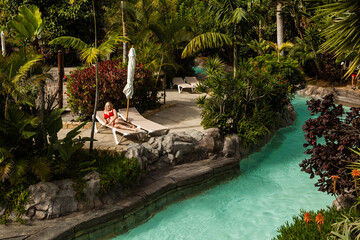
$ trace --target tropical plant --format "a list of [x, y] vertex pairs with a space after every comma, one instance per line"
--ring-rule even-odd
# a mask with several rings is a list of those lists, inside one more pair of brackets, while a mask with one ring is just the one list
[[280, 57], [281, 53], [285, 50], [290, 49], [293, 47], [293, 43], [289, 42], [285, 42], [280, 44], [269, 41], [267, 41], [267, 44], [271, 47], [276, 51], [276, 55], [277, 55], [278, 62], [280, 62]]
[[333, 239], [352, 240], [359, 240], [360, 238], [360, 227], [359, 216], [356, 210], [356, 207], [352, 207], [348, 212], [344, 212], [335, 223], [332, 224], [332, 231], [331, 231], [329, 239]]
[[247, 144], [256, 143], [258, 139], [269, 134], [272, 128], [276, 125], [275, 116], [276, 112], [282, 112], [285, 106], [291, 99], [294, 86], [290, 75], [280, 75], [289, 71], [278, 72], [277, 70], [276, 74], [271, 73], [272, 67], [266, 68], [260, 63], [254, 60], [242, 62], [241, 66], [236, 78], [226, 69], [224, 64], [218, 59], [208, 58], [207, 77], [200, 85], [197, 89], [200, 92], [206, 92], [207, 96], [199, 97], [198, 104], [203, 108], [201, 115], [203, 128], [218, 127], [224, 134], [237, 133], [243, 144]]
[[106, 193], [114, 189], [118, 188], [125, 189], [138, 184], [139, 177], [142, 172], [136, 158], [129, 159], [125, 158], [124, 154], [114, 153], [109, 154], [108, 152], [104, 151], [94, 151], [94, 157], [99, 160], [95, 162], [95, 166], [96, 166], [100, 175], [101, 192]]
[[27, 104], [31, 105], [32, 101], [28, 97], [23, 86], [24, 82], [29, 79], [28, 76], [31, 69], [34, 65], [38, 63], [42, 59], [41, 55], [37, 55], [30, 57], [26, 54], [22, 52], [18, 53], [14, 53], [10, 55], [4, 57], [0, 55], [0, 83], [1, 85], [0, 94], [5, 97], [4, 106], [4, 113], [5, 119], [7, 114], [9, 105], [12, 102], [19, 104]]
[[261, 56], [265, 55], [267, 50], [271, 47], [270, 46], [264, 39], [258, 39], [260, 40], [252, 39], [247, 45], [259, 55]]

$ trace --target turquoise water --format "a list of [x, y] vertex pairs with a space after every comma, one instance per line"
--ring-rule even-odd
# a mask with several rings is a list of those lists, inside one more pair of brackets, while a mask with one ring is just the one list
[[193, 198], [171, 205], [144, 224], [113, 239], [152, 239], [156, 240], [169, 239], [191, 239], [196, 240], [207, 239], [222, 240], [226, 239], [255, 240], [266, 240], [276, 236], [278, 228], [287, 221], [292, 221], [292, 216], [298, 214], [300, 209], [313, 210], [324, 208], [332, 203], [333, 197], [319, 191], [313, 186], [317, 179], [309, 179], [309, 174], [300, 171], [299, 163], [306, 157], [303, 146], [304, 138], [301, 128], [304, 122], [310, 116], [305, 105], [305, 98], [296, 97], [293, 104], [297, 113], [296, 124], [278, 131], [270, 143], [263, 147], [261, 152], [253, 154], [248, 158], [240, 162], [241, 172], [240, 176], [226, 183], [215, 187]]
[[205, 69], [201, 67], [193, 67], [193, 68], [195, 72], [195, 74], [205, 74]]

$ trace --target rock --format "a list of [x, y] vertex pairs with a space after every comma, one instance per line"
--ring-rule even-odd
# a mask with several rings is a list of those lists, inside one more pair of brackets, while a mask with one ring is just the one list
[[172, 151], [175, 153], [180, 151], [182, 155], [191, 151], [194, 149], [194, 144], [191, 142], [185, 142], [175, 141], [173, 142]]
[[334, 207], [338, 210], [344, 208], [348, 209], [352, 207], [355, 202], [356, 198], [356, 197], [351, 194], [347, 194], [343, 195], [339, 195], [334, 201], [333, 200], [332, 207]]
[[0, 216], [4, 215], [4, 214], [6, 210], [6, 208], [5, 207], [1, 207], [0, 205]]
[[33, 219], [36, 220], [42, 220], [46, 218], [46, 213], [43, 211], [36, 211], [35, 215]]
[[56, 184], [49, 182], [40, 182], [40, 183], [33, 185], [29, 186], [30, 196], [29, 205], [36, 205], [40, 204], [49, 206], [51, 204], [49, 203], [44, 204], [44, 199], [51, 199], [55, 198], [57, 193], [59, 190], [58, 186]]
[[167, 153], [171, 153], [172, 151], [173, 138], [173, 134], [167, 134], [162, 141], [163, 149], [163, 154], [161, 155], [165, 155]]
[[224, 146], [222, 151], [225, 157], [229, 157], [227, 158], [234, 157], [240, 159], [241, 157], [239, 145], [240, 141], [239, 137], [235, 134], [232, 135], [227, 137], [226, 137], [224, 142]]
[[30, 218], [34, 217], [34, 216], [36, 212], [36, 211], [35, 207], [30, 207], [25, 213], [25, 215], [29, 217]]

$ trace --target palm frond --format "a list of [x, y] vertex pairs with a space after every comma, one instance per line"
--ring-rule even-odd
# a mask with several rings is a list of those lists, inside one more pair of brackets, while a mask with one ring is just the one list
[[7, 179], [9, 179], [12, 167], [12, 163], [10, 162], [7, 163], [3, 165], [0, 165], [0, 178], [2, 181], [3, 182]]
[[21, 67], [18, 72], [16, 76], [14, 77], [13, 82], [16, 83], [24, 77], [28, 73], [32, 66], [42, 60], [42, 55], [35, 55], [35, 56], [23, 65]]
[[245, 9], [239, 7], [239, 8], [234, 9], [234, 10], [231, 15], [229, 19], [229, 23], [231, 23], [235, 24], [241, 22], [242, 20], [247, 18], [247, 14], [246, 10], [243, 10]]
[[182, 58], [184, 58], [200, 50], [202, 50], [208, 48], [216, 48], [221, 47], [225, 45], [232, 45], [232, 42], [229, 36], [225, 34], [214, 32], [208, 32], [198, 36], [191, 40], [185, 48], [182, 53]]
[[69, 36], [63, 36], [54, 39], [49, 42], [50, 45], [60, 45], [66, 48], [73, 48], [77, 50], [81, 50], [90, 46], [81, 40], [81, 39]]
[[31, 166], [32, 171], [43, 181], [47, 181], [49, 178], [51, 170], [49, 163], [45, 160], [47, 159], [45, 158], [35, 157], [37, 158], [32, 159]]
[[90, 47], [88, 48], [83, 49], [80, 51], [81, 57], [88, 65], [89, 65], [93, 64], [98, 57], [100, 56], [100, 50], [94, 47]]

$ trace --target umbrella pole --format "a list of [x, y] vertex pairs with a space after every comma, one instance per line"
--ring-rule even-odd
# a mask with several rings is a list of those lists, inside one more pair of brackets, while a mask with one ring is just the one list
[[128, 117], [129, 107], [129, 97], [127, 100], [127, 110], [126, 117], [126, 121], [128, 121]]

